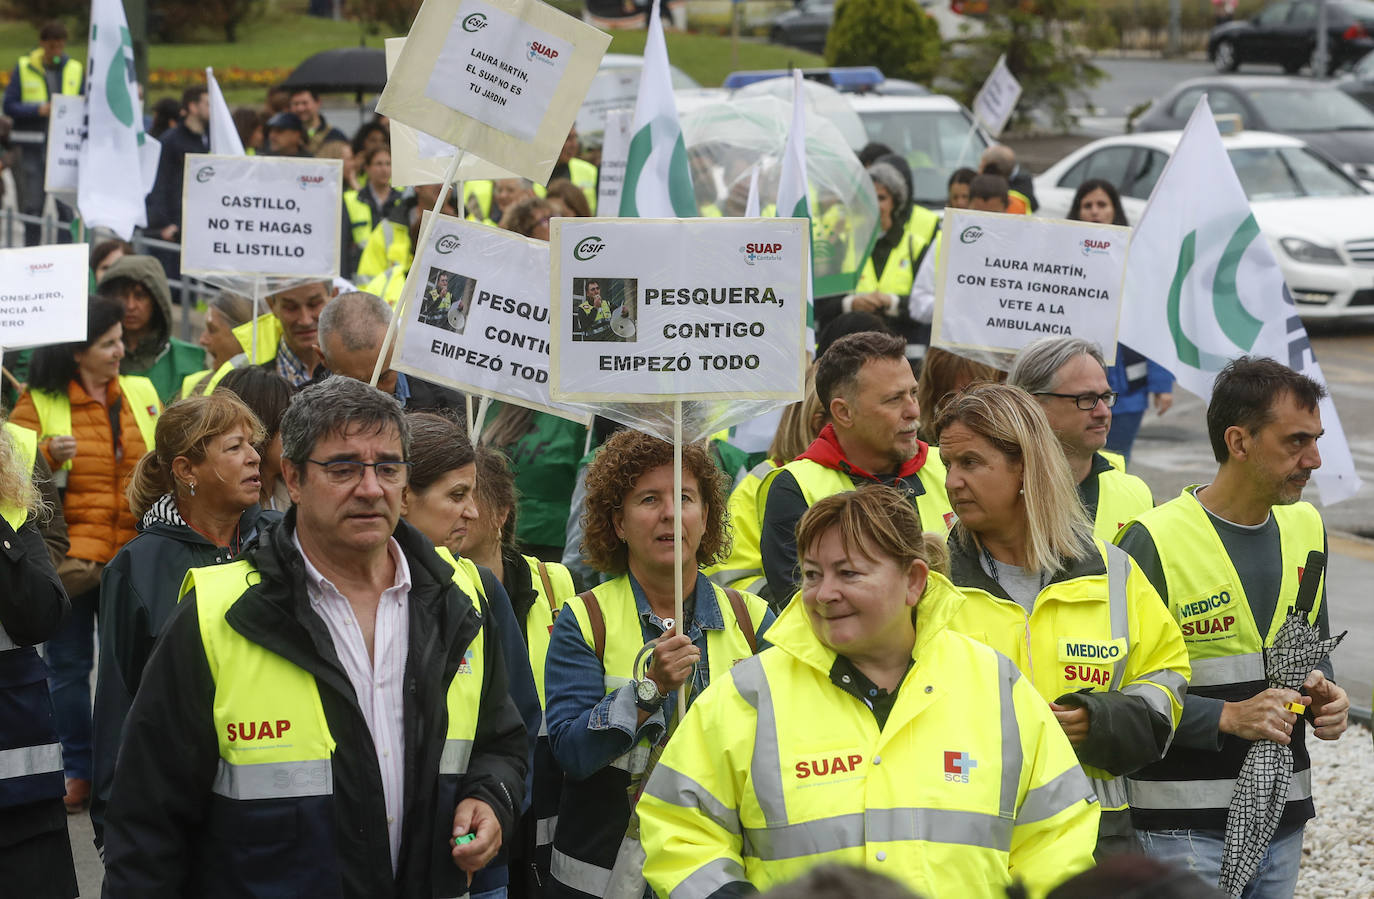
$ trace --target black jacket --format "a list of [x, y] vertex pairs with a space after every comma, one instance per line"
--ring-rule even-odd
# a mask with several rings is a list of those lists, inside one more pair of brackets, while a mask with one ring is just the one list
[[[93, 780], [91, 818], [97, 847], [102, 846], [105, 805], [109, 797], [123, 726], [158, 635], [176, 607], [184, 575], [189, 569], [228, 562], [235, 558], [234, 548], [221, 548], [181, 521], [179, 515], [160, 514], [161, 500], [138, 524], [139, 535], [123, 547], [105, 568], [101, 576], [97, 681], [93, 718]], [[257, 535], [258, 526], [279, 520], [282, 514], [253, 507], [243, 512], [239, 525], [240, 544], [246, 548]]]
[[162, 146], [155, 183], [145, 200], [148, 226], [149, 231], [158, 231], [169, 225], [182, 225], [182, 200], [185, 160], [188, 153], [208, 153], [210, 149], [208, 130], [201, 135], [189, 130], [183, 122], [170, 129], [159, 138]]
[[[247, 554], [261, 577], [230, 607], [225, 619], [236, 632], [315, 675], [329, 730], [337, 743], [332, 760], [332, 815], [273, 814], [275, 799], [246, 804], [262, 808], [250, 810], [211, 793], [219, 758], [212, 712], [214, 686], [200, 636], [194, 594], [179, 603], [152, 655], [129, 716], [106, 817], [105, 897], [227, 897], [292, 895], [362, 899], [461, 895], [467, 879], [449, 857], [453, 816], [458, 801], [471, 796], [491, 805], [509, 841], [523, 794], [527, 734], [508, 693], [502, 654], [482, 627], [485, 619], [451, 581], [452, 570], [421, 534], [402, 521], [394, 532], [411, 568], [409, 647], [406, 669], [405, 732], [405, 816], [397, 873], [393, 879], [381, 780], [370, 733], [323, 621], [308, 606], [303, 560], [292, 544], [296, 510], [266, 529]], [[484, 681], [471, 760], [456, 791], [444, 796], [438, 771], [446, 730], [445, 692], [469, 645], [476, 639], [486, 639]], [[333, 844], [310, 841], [323, 828]]]

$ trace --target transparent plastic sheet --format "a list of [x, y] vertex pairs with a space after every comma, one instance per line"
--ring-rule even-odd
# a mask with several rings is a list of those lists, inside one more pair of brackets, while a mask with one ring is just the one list
[[809, 243], [805, 219], [755, 219], [554, 219], [551, 232], [552, 397], [594, 408], [595, 413], [671, 441], [680, 404], [682, 441], [693, 442], [801, 399], [805, 358], [803, 339], [809, 283]]
[[[790, 79], [773, 79], [785, 85], [787, 100], [772, 96], [732, 98], [731, 102], [710, 105], [683, 115], [681, 124], [692, 168], [694, 186], [703, 215], [742, 216], [747, 206], [752, 169], [757, 165], [764, 214], [771, 214], [775, 205], [782, 159], [792, 114]], [[811, 193], [814, 296], [852, 292], [877, 233], [878, 223], [877, 199], [871, 181], [841, 129], [825, 114], [809, 106], [806, 111], [807, 178]], [[846, 105], [847, 114], [857, 117]]]

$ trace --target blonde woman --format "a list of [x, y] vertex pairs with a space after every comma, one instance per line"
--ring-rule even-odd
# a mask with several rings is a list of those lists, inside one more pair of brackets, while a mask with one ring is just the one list
[[1094, 783], [1103, 811], [1098, 843], [1099, 855], [1136, 850], [1123, 777], [1162, 757], [1178, 723], [1190, 668], [1181, 632], [1150, 582], [1123, 551], [1094, 537], [1062, 450], [1036, 400], [1020, 389], [1004, 385], [978, 385], [957, 396], [943, 409], [935, 424], [950, 502], [959, 519], [950, 536], [951, 578], [967, 598], [950, 626], [991, 645], [1018, 664], [1050, 707]]

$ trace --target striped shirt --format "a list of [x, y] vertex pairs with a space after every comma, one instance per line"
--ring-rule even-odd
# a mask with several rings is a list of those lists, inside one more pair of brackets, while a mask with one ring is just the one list
[[393, 586], [383, 591], [377, 608], [374, 627], [373, 655], [370, 659], [358, 621], [347, 598], [315, 568], [293, 532], [293, 541], [305, 564], [307, 593], [311, 607], [325, 623], [344, 671], [351, 683], [374, 744], [383, 790], [393, 870], [397, 868], [402, 831], [404, 795], [404, 706], [403, 683], [408, 651], [408, 595], [411, 585], [409, 566], [395, 538], [389, 540], [388, 550], [396, 568]]

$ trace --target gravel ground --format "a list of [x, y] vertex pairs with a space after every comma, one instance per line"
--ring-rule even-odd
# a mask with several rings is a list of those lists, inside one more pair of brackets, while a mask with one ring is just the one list
[[1303, 871], [1295, 893], [1296, 899], [1352, 899], [1374, 895], [1374, 810], [1374, 749], [1371, 745], [1371, 731], [1354, 724], [1337, 742], [1308, 739], [1313, 767], [1313, 790], [1318, 816], [1307, 825], [1304, 843]]

